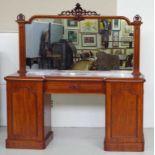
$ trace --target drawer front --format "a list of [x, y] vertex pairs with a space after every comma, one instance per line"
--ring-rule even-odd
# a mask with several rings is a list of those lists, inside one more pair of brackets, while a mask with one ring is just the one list
[[105, 86], [104, 82], [93, 82], [89, 81], [84, 82], [72, 81], [57, 81], [53, 82], [49, 81], [50, 82], [45, 82], [44, 88], [46, 93], [105, 93]]

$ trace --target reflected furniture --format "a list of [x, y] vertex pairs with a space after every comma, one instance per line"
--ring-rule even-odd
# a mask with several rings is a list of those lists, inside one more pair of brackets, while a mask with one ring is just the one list
[[39, 59], [41, 58], [37, 57], [34, 57], [30, 58], [32, 57], [27, 57], [26, 60], [26, 65], [29, 66], [30, 70], [32, 68], [33, 64], [39, 64]]
[[[135, 16], [133, 22], [132, 22], [127, 18], [123, 16], [99, 16], [96, 12], [83, 10], [79, 3], [72, 11], [64, 11], [57, 16], [45, 15], [40, 15], [32, 16], [27, 22], [23, 14], [18, 15], [17, 20], [19, 27], [19, 69], [17, 73], [5, 77], [7, 84], [7, 132], [6, 147], [9, 148], [38, 149], [44, 149], [53, 138], [53, 132], [51, 126], [51, 98], [50, 94], [64, 93], [75, 94], [77, 93], [82, 94], [105, 94], [106, 98], [105, 107], [105, 131], [104, 150], [109, 151], [144, 151], [143, 120], [143, 97], [144, 91], [143, 86], [145, 80], [139, 69], [140, 37], [140, 33], [141, 17], [138, 15]], [[48, 19], [50, 18], [59, 19], [71, 19], [77, 21], [81, 21], [87, 19], [123, 19], [130, 25], [134, 26], [134, 52], [133, 71], [89, 71], [39, 70], [26, 70], [26, 60], [25, 27], [26, 24], [31, 24], [34, 19]]]
[[97, 53], [96, 68], [98, 70], [118, 70], [120, 65], [119, 58], [117, 55], [113, 55], [102, 52], [98, 52], [100, 53]]

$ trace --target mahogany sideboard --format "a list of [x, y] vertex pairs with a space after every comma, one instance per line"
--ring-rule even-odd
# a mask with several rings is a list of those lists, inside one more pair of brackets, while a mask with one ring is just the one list
[[[102, 16], [94, 11], [84, 10], [78, 2], [74, 9], [61, 12], [59, 15], [37, 15], [31, 16], [28, 21], [22, 13], [17, 16], [17, 21], [19, 28], [19, 67], [18, 74], [16, 74], [5, 77], [7, 84], [7, 122], [8, 126], [7, 131], [8, 133], [6, 141], [6, 148], [19, 148], [42, 149], [46, 147], [53, 137], [53, 134], [51, 126], [51, 98], [50, 94], [59, 93], [59, 94], [63, 93], [98, 94], [105, 94], [106, 98], [105, 107], [105, 114], [106, 114], [104, 150], [109, 151], [144, 151], [143, 122], [143, 85], [145, 80], [141, 74], [140, 69], [140, 27], [142, 23], [142, 19], [139, 15], [135, 15], [132, 22], [127, 17], [121, 16]], [[119, 25], [119, 20], [124, 20], [128, 29], [129, 26], [131, 31], [127, 36], [130, 37], [130, 41], [124, 40], [122, 42], [134, 45], [131, 49], [132, 49], [133, 60], [131, 61], [133, 64], [131, 71], [121, 71], [121, 69], [108, 71], [104, 71], [104, 68], [99, 71], [85, 71], [81, 72], [70, 70], [52, 70], [45, 71], [39, 70], [35, 72], [32, 70], [26, 71], [26, 58], [28, 50], [27, 46], [29, 38], [27, 36], [27, 26], [37, 21], [47, 20], [60, 22], [61, 18], [63, 24], [64, 20], [73, 20], [75, 25], [83, 20], [97, 20], [96, 25], [101, 24], [101, 22], [110, 21], [108, 28], [104, 24], [104, 29], [100, 29], [96, 28], [97, 32], [101, 33], [105, 31], [111, 33], [112, 26], [111, 23], [115, 21]], [[45, 46], [43, 51], [48, 52], [51, 48]], [[119, 43], [120, 41], [118, 37], [114, 42]], [[88, 44], [93, 48], [95, 42], [92, 44]], [[126, 30], [124, 29], [121, 33], [123, 34]], [[49, 36], [48, 43], [51, 43]], [[119, 26], [117, 28], [112, 30], [118, 30]], [[106, 47], [100, 50], [105, 50]], [[50, 35], [50, 28], [48, 31]], [[95, 34], [93, 41], [95, 41]]]
[[116, 76], [104, 76], [105, 72], [102, 72], [102, 76], [83, 76], [61, 75], [57, 76], [45, 75], [27, 74], [24, 76], [17, 74], [11, 75], [6, 77], [7, 85], [7, 105], [8, 129], [7, 127], [8, 136], [6, 140], [6, 148], [23, 148], [40, 149], [44, 149], [53, 138], [53, 133], [51, 127], [51, 98], [50, 94], [59, 93], [63, 93], [98, 94], [105, 94], [106, 98], [105, 108], [105, 112], [106, 116], [104, 150], [109, 151], [144, 151], [143, 124], [143, 84], [145, 80], [142, 76], [135, 77], [131, 74], [130, 76], [125, 76], [121, 73]]

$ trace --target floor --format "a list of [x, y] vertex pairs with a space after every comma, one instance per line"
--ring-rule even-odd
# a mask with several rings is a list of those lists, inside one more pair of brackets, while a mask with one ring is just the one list
[[0, 131], [0, 155], [154, 155], [154, 142], [153, 137], [154, 139], [154, 133], [153, 129], [146, 129], [144, 130], [145, 140], [145, 152], [140, 153], [132, 152], [106, 152], [102, 149], [103, 147], [104, 132], [104, 128], [54, 128], [54, 139], [48, 146], [45, 150], [37, 150], [7, 149], [5, 147], [6, 132], [6, 128], [1, 126]]

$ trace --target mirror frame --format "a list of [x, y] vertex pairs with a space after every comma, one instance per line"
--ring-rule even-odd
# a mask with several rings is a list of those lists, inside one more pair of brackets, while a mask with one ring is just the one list
[[45, 19], [54, 18], [71, 19], [79, 21], [86, 19], [121, 19], [125, 20], [128, 24], [134, 27], [134, 57], [133, 70], [132, 74], [135, 76], [139, 76], [141, 74], [140, 71], [140, 27], [142, 23], [142, 20], [140, 16], [139, 15], [135, 15], [132, 22], [126, 17], [124, 16], [101, 16], [94, 11], [87, 11], [83, 9], [79, 3], [77, 3], [75, 8], [70, 11], [62, 11], [60, 14], [56, 15], [35, 15], [29, 18], [29, 20], [25, 20], [25, 16], [23, 14], [19, 14], [17, 17], [17, 21], [19, 28], [19, 68], [18, 73], [21, 75], [25, 75], [26, 73], [26, 44], [25, 39], [26, 41], [25, 34], [25, 25], [27, 24], [31, 24], [33, 20], [38, 19], [36, 18]]

